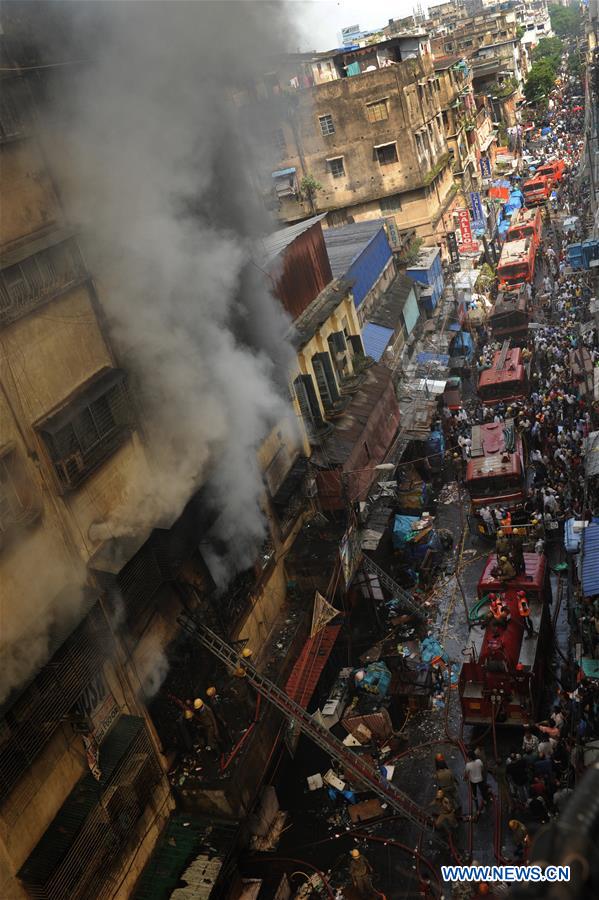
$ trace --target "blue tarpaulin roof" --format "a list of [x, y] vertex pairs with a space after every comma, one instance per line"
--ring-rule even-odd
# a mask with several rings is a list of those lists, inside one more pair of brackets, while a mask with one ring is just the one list
[[369, 322], [363, 326], [362, 333], [362, 337], [364, 348], [366, 355], [370, 356], [378, 362], [381, 358], [394, 333], [393, 329], [388, 328]]
[[584, 530], [584, 538], [582, 542], [583, 550], [581, 555], [582, 559], [582, 578], [583, 596], [588, 597], [599, 593], [599, 518], [593, 518], [592, 523]]
[[273, 178], [285, 176], [294, 174], [296, 171], [296, 167], [291, 167], [280, 170], [275, 171], [271, 174]]
[[399, 548], [404, 544], [408, 536], [412, 531], [414, 523], [419, 521], [419, 516], [395, 515], [393, 529], [392, 539], [394, 548]]

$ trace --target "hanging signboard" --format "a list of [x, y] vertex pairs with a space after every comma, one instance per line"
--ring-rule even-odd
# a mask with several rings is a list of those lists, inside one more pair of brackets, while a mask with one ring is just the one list
[[447, 232], [446, 238], [447, 242], [447, 246], [450, 258], [451, 265], [454, 271], [460, 271], [460, 262], [459, 253], [456, 234], [454, 230], [450, 232]]
[[491, 162], [489, 158], [481, 156], [480, 160], [480, 164], [481, 174], [482, 178], [491, 178]]
[[456, 210], [458, 218], [458, 224], [460, 233], [461, 243], [472, 243], [472, 236], [469, 209], [461, 208]]
[[386, 225], [387, 235], [390, 244], [393, 250], [397, 250], [401, 249], [401, 240], [395, 217], [385, 217], [384, 221]]
[[479, 192], [470, 192], [470, 197], [474, 220], [480, 228], [484, 228], [486, 219], [482, 204], [481, 196]]
[[350, 525], [341, 540], [339, 550], [345, 585], [348, 588], [356, 572], [361, 560], [361, 538], [360, 533], [357, 527]]

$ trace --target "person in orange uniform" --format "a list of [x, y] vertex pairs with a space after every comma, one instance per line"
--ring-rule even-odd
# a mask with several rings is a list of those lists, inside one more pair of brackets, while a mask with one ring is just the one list
[[517, 605], [519, 617], [527, 633], [526, 635], [526, 639], [532, 638], [534, 635], [534, 631], [530, 617], [530, 608], [524, 591], [519, 591], [517, 595]]

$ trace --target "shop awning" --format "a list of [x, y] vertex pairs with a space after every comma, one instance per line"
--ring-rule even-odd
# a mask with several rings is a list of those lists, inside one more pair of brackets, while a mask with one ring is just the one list
[[331, 652], [340, 631], [342, 625], [327, 625], [313, 636], [307, 640], [286, 684], [285, 689], [288, 695], [301, 706], [306, 708], [316, 688], [318, 681]]
[[582, 542], [583, 548], [580, 559], [581, 567], [581, 578], [584, 597], [594, 596], [599, 593], [599, 520], [595, 517], [591, 523], [585, 530]]

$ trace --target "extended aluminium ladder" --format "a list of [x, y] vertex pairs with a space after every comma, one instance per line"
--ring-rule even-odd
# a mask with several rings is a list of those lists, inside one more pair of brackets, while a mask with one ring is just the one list
[[426, 618], [426, 615], [422, 609], [413, 599], [411, 595], [395, 581], [369, 557], [364, 555], [361, 562], [361, 566], [365, 571], [377, 576], [380, 583], [391, 593], [393, 597], [400, 600], [415, 613], [421, 617]]
[[419, 828], [428, 830], [433, 837], [440, 840], [433, 830], [432, 822], [423, 809], [391, 783], [382, 781], [377, 771], [349, 749], [338, 739], [316, 721], [314, 717], [293, 700], [279, 687], [263, 675], [237, 651], [206, 626], [187, 613], [179, 617], [179, 622], [188, 633], [222, 662], [231, 667], [243, 666], [248, 680], [259, 693], [290, 720], [296, 723], [300, 730], [310, 738], [333, 759], [343, 766], [344, 770], [357, 782], [367, 786], [378, 798]]
[[505, 368], [507, 356], [509, 351], [510, 339], [504, 341], [501, 348], [499, 357], [495, 366], [495, 370], [498, 371], [502, 370]]

